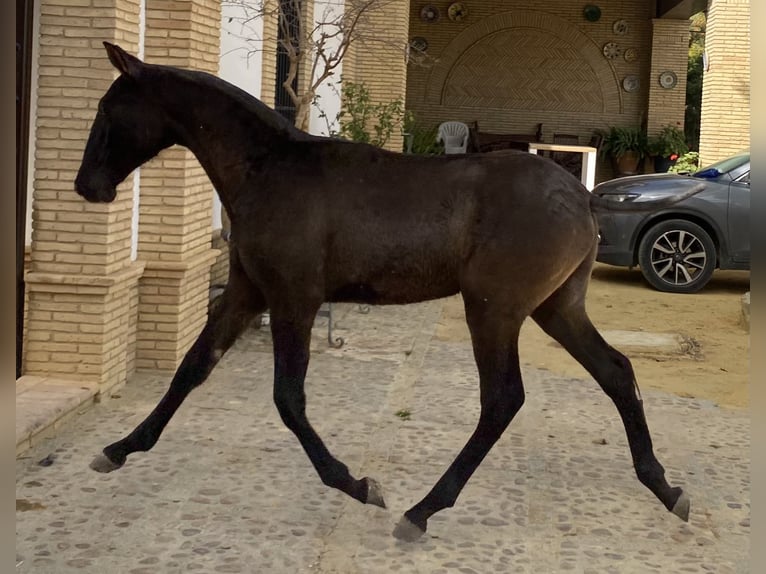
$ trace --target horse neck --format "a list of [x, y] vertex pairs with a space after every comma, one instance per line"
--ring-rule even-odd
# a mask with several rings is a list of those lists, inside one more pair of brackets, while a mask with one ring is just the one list
[[188, 148], [196, 157], [212, 182], [227, 210], [234, 199], [233, 194], [244, 187], [247, 177], [257, 170], [260, 164], [268, 162], [276, 150], [284, 148], [280, 142], [304, 137], [302, 132], [295, 129], [275, 112], [250, 95], [207, 74], [197, 73], [171, 74], [176, 84], [163, 92], [164, 104], [167, 114], [172, 118], [178, 144]]

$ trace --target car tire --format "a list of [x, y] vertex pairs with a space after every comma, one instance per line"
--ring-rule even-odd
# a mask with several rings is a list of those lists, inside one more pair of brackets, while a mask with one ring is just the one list
[[686, 220], [675, 219], [660, 222], [649, 229], [641, 239], [638, 250], [638, 260], [640, 269], [644, 277], [652, 286], [660, 291], [678, 293], [693, 293], [698, 291], [709, 281], [717, 264], [716, 247], [708, 232], [698, 225]]

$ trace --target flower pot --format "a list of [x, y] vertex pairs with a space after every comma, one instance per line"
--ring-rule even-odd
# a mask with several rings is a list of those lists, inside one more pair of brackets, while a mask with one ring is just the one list
[[638, 152], [628, 151], [613, 159], [613, 165], [616, 176], [619, 177], [631, 175], [635, 175], [639, 173], [639, 167], [641, 156]]
[[676, 159], [671, 160], [669, 157], [654, 156], [654, 171], [657, 173], [665, 173], [676, 163]]

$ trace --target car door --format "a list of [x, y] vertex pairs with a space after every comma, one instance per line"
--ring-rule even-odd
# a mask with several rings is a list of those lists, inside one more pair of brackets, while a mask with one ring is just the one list
[[729, 254], [731, 261], [731, 266], [735, 268], [749, 268], [750, 262], [750, 176], [748, 172], [730, 183], [729, 192], [728, 217], [729, 241]]

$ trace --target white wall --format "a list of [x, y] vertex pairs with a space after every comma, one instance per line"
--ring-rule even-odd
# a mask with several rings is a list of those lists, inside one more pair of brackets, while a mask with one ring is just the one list
[[[131, 260], [137, 260], [139, 230], [140, 180], [141, 170], [140, 166], [134, 171], [133, 187], [132, 191], [133, 195], [133, 206], [131, 222]], [[144, 59], [146, 16], [146, 0], [140, 0], [139, 7], [139, 36], [137, 57], [142, 60]]]
[[248, 14], [242, 6], [223, 4], [221, 8], [220, 57], [219, 77], [239, 87], [256, 97], [260, 97], [261, 91], [261, 68], [262, 54], [261, 50], [263, 31], [263, 22], [261, 18], [255, 18], [245, 24], [244, 19], [253, 14]]
[[[261, 50], [262, 41], [263, 23], [261, 18], [256, 18], [244, 24], [244, 20], [249, 16], [243, 7], [224, 4], [221, 8], [220, 54], [219, 77], [235, 85], [256, 97], [260, 97], [261, 91], [262, 67], [262, 54]], [[212, 225], [213, 230], [222, 228], [221, 213], [221, 203], [217, 193], [213, 196]]]
[[29, 125], [28, 148], [27, 181], [26, 219], [25, 232], [25, 246], [30, 246], [32, 238], [32, 213], [35, 166], [36, 136], [36, 122], [37, 106], [39, 45], [40, 15], [40, 0], [35, 0], [33, 4], [32, 45], [30, 80]]
[[[337, 130], [336, 117], [340, 110], [340, 80], [343, 66], [342, 61], [335, 70], [333, 75], [320, 86], [317, 91], [317, 106], [312, 106], [309, 129], [310, 133], [320, 135], [328, 135], [328, 120], [330, 131]], [[344, 12], [344, 0], [316, 0], [314, 13], [315, 23], [330, 22]], [[335, 52], [340, 42], [341, 38], [335, 38], [327, 43], [326, 49], [328, 53]], [[331, 26], [326, 29], [329, 35], [338, 29]], [[321, 112], [325, 113], [326, 119], [319, 116]]]

